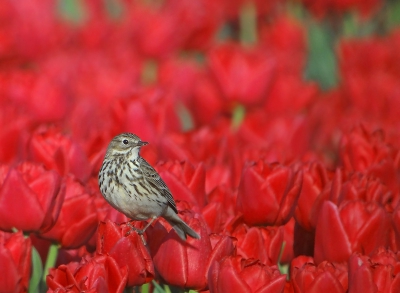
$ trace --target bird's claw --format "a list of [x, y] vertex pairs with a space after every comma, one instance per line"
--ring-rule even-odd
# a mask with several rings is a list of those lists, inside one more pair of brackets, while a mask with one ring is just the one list
[[143, 235], [144, 234], [144, 230], [138, 229], [136, 227], [132, 226], [133, 225], [129, 222], [128, 221], [127, 226], [129, 226], [130, 230], [129, 231], [125, 233], [125, 237], [129, 236], [131, 234], [132, 230], [134, 231], [140, 236], [142, 241], [145, 246], [147, 245], [147, 243]]

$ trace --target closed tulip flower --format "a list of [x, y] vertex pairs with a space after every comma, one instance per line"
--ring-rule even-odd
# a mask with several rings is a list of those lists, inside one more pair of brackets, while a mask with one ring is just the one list
[[276, 266], [269, 267], [254, 259], [244, 259], [240, 256], [228, 256], [212, 266], [208, 276], [210, 293], [220, 293], [227, 292], [236, 293], [274, 292], [278, 293], [284, 291], [286, 283], [286, 275], [281, 275]]
[[127, 286], [135, 286], [147, 283], [152, 280], [155, 274], [151, 257], [147, 249], [143, 244], [138, 234], [132, 231], [127, 237], [126, 235], [130, 230], [130, 226], [122, 225], [120, 226], [110, 221], [100, 222], [97, 237], [97, 246], [96, 253], [102, 255], [108, 255], [114, 258], [120, 267], [128, 267], [128, 275]]
[[41, 235], [42, 237], [59, 242], [63, 248], [71, 249], [79, 247], [86, 244], [95, 232], [98, 224], [98, 219], [96, 211], [96, 207], [94, 202], [95, 196], [88, 191], [76, 178], [70, 175], [65, 178], [66, 186], [66, 192], [64, 201], [58, 218], [54, 226], [47, 232]]
[[167, 231], [166, 227], [168, 224], [163, 225], [164, 222], [162, 218], [153, 227], [149, 227], [146, 233], [148, 237], [148, 243], [155, 267], [161, 278], [169, 284], [179, 287], [200, 290], [205, 289], [207, 285], [206, 275], [209, 267], [209, 259], [212, 253], [212, 248], [206, 225], [202, 220], [194, 217], [190, 218], [188, 214], [182, 217], [187, 224], [200, 235], [201, 239], [188, 238], [185, 242], [181, 241], [178, 235], [172, 230]]
[[250, 225], [282, 225], [288, 222], [292, 215], [296, 206], [296, 203], [302, 187], [302, 176], [301, 171], [296, 171], [290, 167], [278, 164], [270, 164], [258, 160], [255, 164], [245, 167], [243, 171], [237, 198], [237, 208], [243, 214], [244, 222]]
[[231, 235], [237, 239], [237, 253], [244, 258], [249, 259], [251, 258], [260, 260], [263, 264], [270, 265], [277, 265], [283, 242], [283, 227], [268, 227], [264, 228], [258, 227], [249, 227], [241, 221], [241, 217], [235, 221], [230, 229], [231, 231]]
[[87, 157], [80, 145], [54, 128], [40, 130], [33, 134], [30, 140], [28, 149], [29, 153], [29, 159], [30, 159], [36, 162], [44, 164], [48, 168], [57, 171], [61, 175], [66, 175], [70, 173], [77, 177], [80, 181], [85, 182], [89, 177], [92, 170]]
[[49, 288], [48, 293], [55, 292], [62, 292], [77, 293], [84, 292], [93, 293], [97, 292], [118, 293], [123, 293], [126, 286], [128, 272], [127, 267], [119, 267], [116, 261], [112, 257], [104, 255], [98, 255], [92, 258], [87, 257], [82, 259], [81, 263], [70, 263], [66, 265], [63, 264], [56, 268], [52, 268], [46, 278], [46, 282]]
[[379, 253], [372, 258], [359, 254], [353, 254], [349, 260], [349, 293], [361, 293], [384, 292], [388, 292], [392, 293], [396, 292], [400, 292], [400, 276], [398, 267], [399, 261], [394, 258], [391, 262], [380, 258]]
[[25, 162], [14, 168], [6, 166], [0, 166], [0, 229], [9, 230], [15, 228], [19, 230], [42, 232], [51, 228], [55, 223], [58, 217], [65, 194], [65, 186], [57, 172], [52, 170], [48, 171], [40, 165]]
[[311, 257], [300, 256], [293, 260], [291, 267], [291, 281], [295, 293], [313, 293], [322, 292], [343, 293], [347, 292], [348, 284], [348, 274], [346, 265], [342, 264], [336, 264], [324, 261], [318, 265], [316, 265]]
[[13, 234], [0, 231], [0, 275], [2, 276], [0, 279], [0, 292], [27, 292], [29, 283], [31, 268], [31, 250], [32, 246], [30, 238], [25, 238], [21, 232], [15, 233]]
[[351, 201], [344, 203], [338, 207], [333, 203], [329, 201], [325, 201], [322, 206], [318, 219], [315, 238], [315, 260], [317, 264], [325, 260], [336, 262], [346, 262], [353, 252], [362, 252], [366, 254], [370, 254], [383, 245], [387, 245], [388, 241], [388, 235], [390, 228], [390, 219], [384, 208], [374, 202], [366, 203], [359, 201]]

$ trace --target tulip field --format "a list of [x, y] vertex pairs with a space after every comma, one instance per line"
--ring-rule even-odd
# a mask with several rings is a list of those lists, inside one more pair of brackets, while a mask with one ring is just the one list
[[[347, 293], [400, 292], [400, 2], [387, 0], [81, 0], [1, 0], [0, 10], [0, 292], [95, 293], [176, 293], [180, 292], [239, 293]], [[141, 148], [141, 155], [156, 169], [171, 191], [181, 218], [202, 237], [182, 241], [166, 220], [160, 218], [147, 228], [143, 239], [127, 224], [130, 220], [107, 203], [98, 188], [98, 173], [111, 138], [123, 132], [134, 133], [149, 144]], [[130, 224], [141, 229], [147, 223], [135, 221]]]

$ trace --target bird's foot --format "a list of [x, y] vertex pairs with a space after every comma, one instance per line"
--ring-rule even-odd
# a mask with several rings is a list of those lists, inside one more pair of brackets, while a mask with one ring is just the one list
[[128, 236], [130, 235], [132, 231], [134, 231], [140, 236], [142, 241], [144, 245], [147, 245], [147, 243], [143, 235], [145, 231], [145, 229], [139, 229], [135, 227], [130, 223], [132, 222], [128, 222], [127, 225], [128, 227], [129, 225], [130, 230], [124, 234], [126, 235], [124, 236]]

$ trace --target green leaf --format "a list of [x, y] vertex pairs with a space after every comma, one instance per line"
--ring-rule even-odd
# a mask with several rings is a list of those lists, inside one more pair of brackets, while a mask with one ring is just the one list
[[149, 293], [150, 287], [148, 283], [146, 284], [142, 284], [144, 285], [140, 286], [140, 292], [143, 293]]
[[182, 131], [185, 132], [194, 129], [194, 122], [192, 116], [190, 112], [183, 103], [177, 103], [176, 108], [177, 106], [177, 114], [179, 118], [181, 125]]
[[29, 285], [28, 293], [35, 293], [39, 291], [39, 284], [40, 284], [43, 273], [43, 265], [39, 254], [35, 247], [32, 247], [32, 273]]
[[240, 27], [240, 39], [242, 44], [249, 45], [257, 43], [257, 12], [254, 3], [247, 1], [241, 8], [239, 17]]
[[398, 1], [388, 1], [387, 4], [388, 5], [387, 10], [387, 20], [388, 26], [392, 28], [400, 25], [400, 2]]
[[46, 279], [47, 274], [48, 276], [49, 270], [50, 268], [54, 267], [57, 259], [59, 247], [59, 245], [54, 243], [50, 245], [43, 273], [43, 280], [45, 283]]
[[113, 19], [120, 19], [123, 14], [123, 8], [121, 3], [118, 2], [120, 1], [110, 0], [104, 0], [104, 3], [108, 13]]
[[337, 85], [338, 80], [337, 65], [337, 61], [334, 49], [335, 42], [335, 38], [333, 33], [327, 24], [324, 23], [310, 22], [308, 29], [308, 43], [309, 51], [308, 62], [305, 74], [307, 79], [309, 79], [317, 81], [323, 89], [328, 89]]
[[61, 17], [62, 18], [73, 23], [82, 23], [85, 21], [86, 15], [84, 8], [81, 1], [77, 0], [58, 0], [57, 3], [58, 12]]
[[237, 105], [233, 111], [232, 120], [232, 127], [233, 129], [237, 129], [241, 124], [243, 121], [245, 117], [246, 110], [244, 106], [240, 105]]
[[152, 282], [154, 286], [154, 291], [152, 292], [157, 293], [166, 293], [168, 292], [164, 290], [157, 282], [153, 280]]
[[288, 274], [288, 272], [289, 266], [287, 264], [283, 265], [281, 264], [281, 260], [286, 244], [285, 240], [282, 244], [278, 259], [278, 268], [282, 275], [283, 274]]

